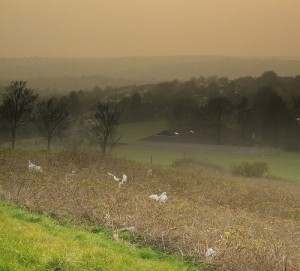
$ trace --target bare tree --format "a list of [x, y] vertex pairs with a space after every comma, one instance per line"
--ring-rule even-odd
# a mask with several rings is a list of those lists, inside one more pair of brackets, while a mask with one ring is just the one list
[[32, 111], [33, 107], [38, 95], [34, 93], [34, 90], [26, 87], [27, 81], [12, 81], [9, 86], [5, 88], [5, 92], [3, 94], [3, 103], [0, 107], [0, 113], [4, 119], [8, 122], [10, 129], [12, 149], [14, 149], [15, 145], [15, 139], [17, 130], [22, 126], [23, 126], [28, 122], [30, 118], [30, 114]]
[[41, 123], [47, 139], [47, 150], [50, 151], [50, 147], [51, 141], [58, 129], [64, 125], [69, 113], [68, 114], [67, 104], [63, 102], [63, 101], [56, 98], [51, 98], [49, 99], [41, 102], [37, 104], [37, 114], [38, 112], [37, 120], [38, 124]]
[[120, 117], [123, 111], [119, 109], [108, 104], [98, 103], [96, 115], [95, 113], [95, 121], [93, 124], [93, 129], [96, 135], [97, 139], [100, 144], [101, 150], [102, 150], [102, 154], [105, 155], [106, 153], [108, 142], [112, 148], [119, 141], [116, 137], [116, 129], [118, 126]]
[[232, 110], [232, 105], [230, 101], [225, 97], [217, 97], [210, 99], [203, 109], [204, 109], [204, 113], [206, 118], [208, 122], [216, 127], [216, 134], [217, 144], [219, 145], [221, 141], [221, 132], [222, 126], [224, 126], [226, 118], [227, 117], [231, 114]]

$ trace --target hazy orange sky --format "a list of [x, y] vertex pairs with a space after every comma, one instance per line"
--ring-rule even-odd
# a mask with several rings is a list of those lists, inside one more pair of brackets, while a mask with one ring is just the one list
[[236, 56], [300, 56], [300, 0], [0, 0], [0, 57], [25, 57], [34, 56], [57, 57], [103, 57], [169, 55], [213, 55]]

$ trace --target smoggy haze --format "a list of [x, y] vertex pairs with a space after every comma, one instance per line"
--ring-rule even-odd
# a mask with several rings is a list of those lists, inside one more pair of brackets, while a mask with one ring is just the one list
[[298, 32], [300, 28], [300, 0], [294, 0], [124, 0], [0, 0], [0, 57], [24, 57], [35, 56], [58, 57], [111, 57], [148, 55], [216, 55], [239, 56], [300, 56], [300, 36]]

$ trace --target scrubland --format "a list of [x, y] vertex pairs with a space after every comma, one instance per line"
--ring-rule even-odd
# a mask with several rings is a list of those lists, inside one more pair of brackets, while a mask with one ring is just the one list
[[[229, 172], [198, 162], [182, 161], [175, 163], [173, 167], [152, 167], [152, 174], [147, 174], [149, 167], [137, 163], [110, 157], [103, 158], [96, 152], [88, 152], [72, 149], [49, 155], [43, 155], [32, 152], [9, 152], [1, 162], [0, 191], [1, 199], [28, 207], [33, 211], [44, 213], [61, 221], [83, 226], [94, 232], [101, 227], [118, 230], [115, 238], [123, 239], [136, 245], [150, 245], [174, 255], [195, 266], [208, 270], [263, 270], [267, 271], [300, 270], [300, 183], [277, 179], [263, 178], [256, 179], [233, 176]], [[164, 204], [152, 200], [148, 195], [161, 193], [166, 191], [169, 199]], [[112, 173], [120, 177], [125, 173], [129, 181], [121, 186], [107, 173]], [[34, 172], [27, 169], [28, 159], [42, 167], [44, 172]], [[205, 253], [209, 247], [216, 252], [214, 256], [206, 257]]]

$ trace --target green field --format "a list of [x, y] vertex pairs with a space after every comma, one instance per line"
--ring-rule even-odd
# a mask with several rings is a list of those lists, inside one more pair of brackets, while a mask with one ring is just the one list
[[70, 226], [61, 226], [56, 222], [49, 218], [41, 215], [33, 214], [19, 208], [0, 202], [0, 270], [11, 271], [44, 271], [65, 271], [69, 270], [76, 271], [88, 270], [99, 271], [107, 271], [126, 270], [130, 271], [153, 270], [197, 270], [188, 267], [174, 258], [155, 251], [149, 248], [137, 248], [120, 241], [118, 242], [112, 239], [108, 233], [104, 231], [93, 233], [75, 228]]
[[[128, 160], [132, 160], [151, 165], [151, 163], [157, 165], [171, 165], [175, 160], [185, 158], [196, 158], [209, 163], [215, 164], [230, 170], [232, 165], [240, 163], [242, 161], [247, 161], [251, 162], [258, 161], [264, 161], [268, 163], [270, 176], [280, 177], [296, 181], [300, 180], [300, 153], [298, 152], [291, 153], [280, 150], [272, 150], [264, 153], [250, 154], [245, 154], [230, 152], [201, 152], [165, 149], [149, 148], [139, 148], [139, 149], [128, 146], [124, 146], [114, 150], [114, 155]], [[121, 141], [128, 143], [135, 143], [140, 139], [154, 134], [164, 130], [168, 129], [168, 124], [163, 121], [152, 121], [154, 122], [128, 124], [120, 126], [120, 133], [124, 135]]]
[[[268, 163], [269, 167], [269, 175], [298, 181], [300, 177], [300, 153], [298, 152], [291, 153], [279, 150], [273, 150], [260, 154], [245, 154], [230, 152], [199, 152], [188, 150], [189, 151], [161, 148], [151, 148], [147, 147], [143, 148], [136, 148], [130, 145], [139, 142], [138, 140], [157, 133], [164, 130], [168, 129], [167, 121], [161, 120], [155, 121], [141, 122], [124, 124], [120, 125], [118, 132], [121, 136], [121, 140], [120, 142], [128, 144], [114, 149], [113, 151], [113, 155], [128, 160], [132, 160], [151, 165], [151, 163], [157, 165], [171, 165], [176, 159], [187, 158], [197, 158], [203, 161], [218, 165], [227, 169], [231, 168], [233, 164], [239, 163], [242, 161], [247, 161], [251, 162], [256, 161], [264, 161]], [[45, 140], [41, 138], [33, 138], [35, 139], [20, 140], [16, 142], [16, 147], [22, 149], [41, 150], [45, 150], [46, 144]], [[57, 146], [53, 143], [53, 150], [60, 150], [62, 146]], [[3, 145], [5, 147], [9, 147], [10, 143], [9, 142]]]
[[232, 165], [241, 163], [243, 161], [253, 162], [256, 161], [263, 161], [268, 163], [269, 167], [269, 176], [284, 178], [297, 181], [300, 180], [300, 153], [290, 153], [278, 150], [275, 150], [260, 154], [244, 154], [229, 152], [206, 152], [184, 151], [142, 148], [121, 147], [115, 150], [114, 154], [119, 157], [140, 162], [151, 166], [151, 162], [156, 165], [171, 165], [175, 160], [185, 158], [196, 158], [202, 161], [218, 165], [228, 170], [231, 170]]
[[[152, 121], [131, 123], [121, 124], [118, 128], [118, 135], [121, 135], [120, 143], [124, 143], [129, 144], [137, 142], [140, 139], [157, 133], [164, 130], [168, 129], [168, 123], [164, 120], [158, 120]], [[20, 149], [33, 150], [46, 150], [47, 144], [46, 139], [41, 137], [25, 139], [20, 140], [16, 140], [16, 148]], [[54, 142], [52, 144], [52, 150], [58, 150], [62, 147]], [[7, 142], [1, 145], [6, 148], [10, 148], [12, 143]]]
[[120, 125], [119, 129], [119, 133], [121, 136], [121, 142], [124, 142], [130, 144], [130, 143], [134, 143], [140, 139], [144, 138], [168, 129], [169, 127], [166, 121], [162, 120], [159, 120], [155, 121], [141, 122], [124, 124]]

